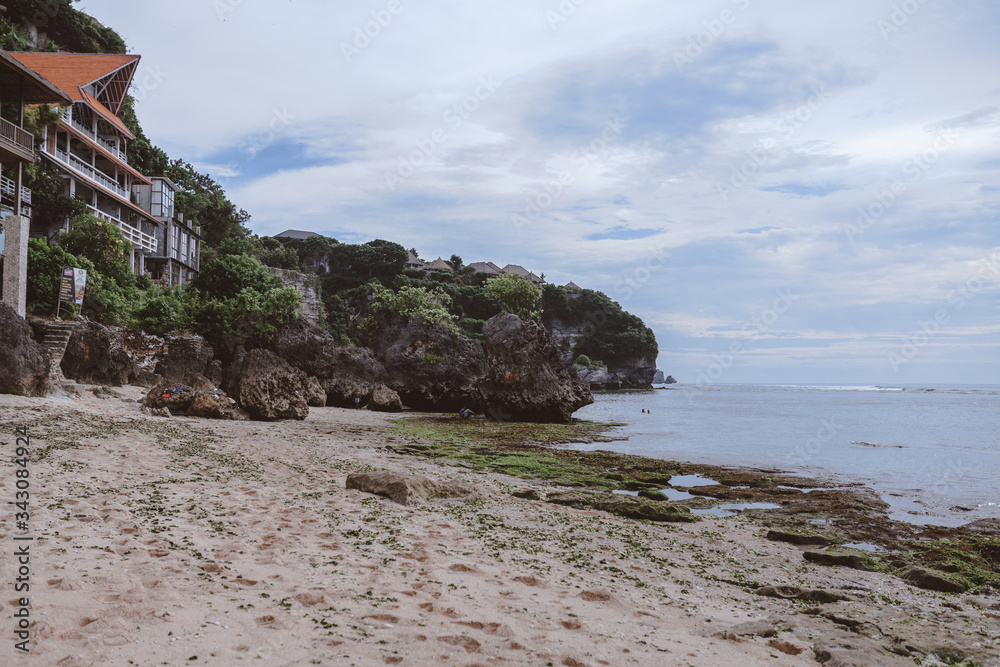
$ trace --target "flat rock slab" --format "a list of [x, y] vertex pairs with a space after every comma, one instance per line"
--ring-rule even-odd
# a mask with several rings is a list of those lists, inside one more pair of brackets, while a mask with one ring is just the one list
[[901, 572], [901, 578], [913, 585], [923, 589], [951, 593], [965, 593], [969, 587], [963, 582], [949, 578], [946, 574], [917, 566], [913, 566]]
[[648, 499], [591, 490], [572, 490], [562, 492], [548, 493], [545, 501], [579, 509], [591, 509], [603, 511], [629, 519], [643, 519], [658, 522], [695, 522], [699, 520], [687, 507], [669, 502], [652, 501]]
[[798, 600], [823, 604], [854, 600], [853, 596], [846, 593], [833, 590], [817, 589], [808, 589], [790, 585], [781, 585], [777, 586], [765, 586], [756, 590], [756, 594], [767, 597]]
[[346, 489], [354, 489], [382, 496], [403, 505], [412, 505], [422, 501], [444, 498], [467, 498], [477, 495], [473, 489], [454, 482], [440, 482], [420, 474], [406, 474], [387, 471], [370, 473], [353, 473], [347, 476]]

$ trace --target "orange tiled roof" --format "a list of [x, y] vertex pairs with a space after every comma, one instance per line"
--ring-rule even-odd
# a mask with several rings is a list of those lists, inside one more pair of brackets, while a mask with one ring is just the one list
[[[59, 53], [37, 52], [10, 52], [11, 56], [30, 69], [40, 74], [74, 100], [87, 103], [100, 115], [115, 126], [130, 138], [135, 138], [116, 115], [120, 109], [140, 56], [134, 55]], [[106, 90], [107, 105], [83, 91], [83, 87], [120, 72], [116, 82]]]

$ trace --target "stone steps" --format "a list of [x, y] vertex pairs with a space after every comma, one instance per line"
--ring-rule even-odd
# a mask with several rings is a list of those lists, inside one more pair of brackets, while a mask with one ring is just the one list
[[47, 326], [44, 334], [40, 342], [44, 346], [49, 349], [54, 365], [61, 361], [75, 326], [73, 323], [55, 323]]

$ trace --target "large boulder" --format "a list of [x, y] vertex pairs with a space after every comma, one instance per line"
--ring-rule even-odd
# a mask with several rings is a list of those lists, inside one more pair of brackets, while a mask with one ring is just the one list
[[[393, 406], [400, 400], [385, 393], [388, 376], [385, 368], [368, 348], [341, 347], [328, 332], [302, 319], [297, 319], [280, 328], [272, 343], [272, 348], [277, 355], [299, 370], [316, 379], [326, 396], [325, 405], [339, 407], [355, 407], [354, 397], [360, 398], [360, 403], [376, 410], [383, 409], [382, 405]], [[316, 396], [314, 388], [310, 395]]]
[[240, 409], [236, 402], [222, 391], [214, 386], [204, 377], [195, 376], [195, 386], [171, 382], [163, 382], [152, 388], [140, 402], [144, 406], [153, 410], [168, 409], [170, 414], [182, 414], [207, 418], [241, 420], [247, 419], [248, 415]]
[[183, 382], [188, 381], [194, 376], [202, 376], [207, 375], [206, 370], [214, 356], [213, 348], [200, 336], [189, 337], [171, 336], [166, 336], [163, 343], [162, 354], [155, 367], [154, 372], [169, 382]]
[[93, 322], [84, 322], [76, 325], [70, 338], [60, 364], [63, 376], [81, 383], [118, 386], [130, 384], [137, 376], [138, 370], [126, 347], [123, 330], [117, 327], [106, 326]]
[[379, 337], [375, 353], [389, 374], [387, 386], [397, 392], [405, 405], [418, 410], [439, 411], [457, 411], [464, 407], [481, 411], [483, 407], [479, 386], [487, 374], [486, 358], [480, 342], [459, 335], [442, 325], [430, 325], [417, 321], [412, 321], [405, 326], [398, 325], [387, 327]]
[[26, 321], [18, 315], [14, 308], [5, 303], [0, 303], [0, 393], [4, 393], [35, 397], [45, 396], [51, 389], [49, 377], [50, 363], [50, 353], [44, 346], [32, 339], [31, 328]]
[[239, 351], [226, 373], [224, 388], [253, 419], [267, 421], [286, 419], [305, 419], [308, 414], [307, 395], [307, 375], [291, 365], [272, 351], [263, 349], [254, 349], [247, 352]]
[[575, 410], [594, 402], [589, 385], [575, 374], [544, 328], [536, 322], [526, 322], [512, 314], [503, 314], [494, 317], [485, 323], [483, 330], [485, 351], [488, 367], [487, 377], [480, 383], [479, 388], [487, 413], [495, 418], [523, 421], [569, 423]]

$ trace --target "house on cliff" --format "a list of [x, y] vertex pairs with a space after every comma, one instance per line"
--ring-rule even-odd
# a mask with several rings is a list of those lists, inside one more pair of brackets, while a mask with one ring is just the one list
[[[197, 275], [200, 264], [200, 228], [186, 220], [175, 210], [174, 197], [179, 188], [168, 179], [147, 177], [129, 165], [127, 159], [128, 144], [135, 138], [118, 116], [139, 62], [138, 55], [16, 52], [10, 54], [17, 62], [54, 84], [69, 101], [58, 121], [42, 130], [41, 155], [46, 164], [55, 168], [61, 174], [66, 194], [83, 201], [92, 215], [117, 227], [131, 244], [130, 267], [137, 274], [145, 273], [174, 285], [182, 284]], [[32, 224], [31, 235], [50, 237], [62, 229], [68, 229], [69, 220]]]
[[34, 136], [24, 129], [24, 106], [31, 104], [70, 104], [70, 98], [50, 82], [15, 59], [7, 51], [0, 50], [0, 102], [16, 113], [16, 123], [0, 117], [0, 255], [3, 259], [2, 288], [2, 300], [14, 308], [18, 315], [24, 317], [26, 308], [27, 260], [27, 245], [31, 207], [31, 191], [22, 185], [22, 166], [35, 161]]

